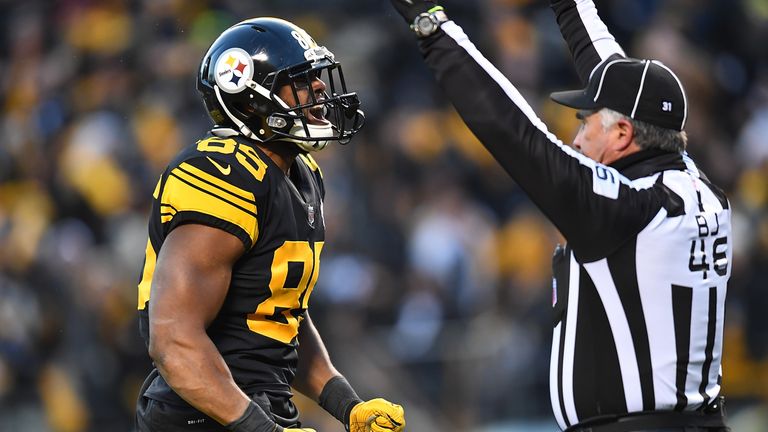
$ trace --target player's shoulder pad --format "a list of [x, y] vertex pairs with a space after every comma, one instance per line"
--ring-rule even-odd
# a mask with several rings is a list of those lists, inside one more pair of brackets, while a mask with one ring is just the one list
[[266, 161], [266, 155], [257, 151], [253, 144], [237, 136], [227, 137], [221, 137], [209, 135], [196, 143], [185, 152], [186, 156], [178, 160], [178, 167], [183, 164], [192, 165], [198, 169], [231, 185], [258, 195], [267, 194], [269, 181], [269, 171], [274, 171]]
[[228, 138], [207, 137], [182, 151], [178, 157], [169, 165], [159, 199], [161, 208], [167, 210], [161, 222], [170, 224], [194, 221], [219, 227], [239, 237], [247, 247], [255, 243], [258, 237], [259, 215], [268, 201], [269, 187], [265, 182], [267, 165], [251, 147], [244, 146], [236, 140]]

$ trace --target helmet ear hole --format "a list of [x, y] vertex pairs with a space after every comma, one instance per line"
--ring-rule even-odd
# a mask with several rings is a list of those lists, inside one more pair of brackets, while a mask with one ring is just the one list
[[265, 103], [260, 103], [257, 101], [253, 101], [249, 103], [250, 110], [248, 111], [252, 112], [260, 117], [267, 117], [270, 113], [274, 111], [274, 109], [272, 109]]
[[250, 104], [246, 104], [239, 102], [234, 102], [230, 104], [232, 108], [240, 117], [249, 118], [253, 115], [254, 111]]

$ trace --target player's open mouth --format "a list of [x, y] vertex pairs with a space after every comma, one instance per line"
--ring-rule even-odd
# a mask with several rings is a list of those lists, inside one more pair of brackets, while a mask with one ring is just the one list
[[309, 112], [308, 119], [311, 124], [320, 124], [324, 125], [328, 123], [328, 121], [325, 117], [325, 109], [323, 103], [309, 108]]

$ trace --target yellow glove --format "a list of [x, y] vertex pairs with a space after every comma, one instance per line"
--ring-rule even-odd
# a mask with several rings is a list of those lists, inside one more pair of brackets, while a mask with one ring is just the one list
[[394, 404], [382, 398], [378, 398], [359, 403], [352, 408], [349, 419], [349, 432], [388, 432], [390, 431], [399, 432], [403, 431], [405, 426], [404, 410], [401, 405]]

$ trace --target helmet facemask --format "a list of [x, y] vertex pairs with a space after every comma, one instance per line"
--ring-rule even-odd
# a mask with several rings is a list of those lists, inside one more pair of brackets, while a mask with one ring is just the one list
[[[323, 47], [317, 47], [313, 52], [320, 54], [317, 58], [276, 72], [267, 77], [262, 87], [269, 88], [269, 96], [272, 103], [278, 108], [265, 118], [266, 124], [274, 134], [272, 138], [294, 142], [305, 151], [319, 151], [331, 141], [336, 141], [344, 145], [359, 131], [365, 121], [357, 93], [348, 93], [341, 66], [333, 60], [333, 55]], [[313, 82], [319, 78], [325, 83], [325, 90], [320, 94], [314, 91]], [[289, 106], [280, 95], [281, 91], [288, 91], [296, 105]]]

